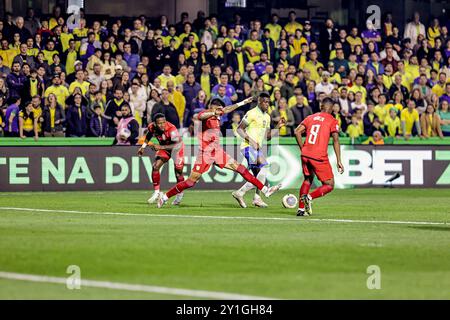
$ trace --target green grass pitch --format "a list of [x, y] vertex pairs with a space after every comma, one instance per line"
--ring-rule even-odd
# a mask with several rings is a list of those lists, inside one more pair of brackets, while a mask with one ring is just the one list
[[[286, 193], [298, 193], [294, 190], [283, 190], [268, 200], [270, 207], [266, 209], [240, 209], [228, 191], [212, 191], [190, 190], [186, 192], [183, 204], [179, 207], [168, 206], [159, 210], [145, 203], [151, 192], [137, 191], [89, 192], [0, 193], [0, 272], [67, 277], [66, 268], [70, 265], [79, 265], [83, 279], [230, 293], [284, 299], [450, 299], [450, 193], [448, 189], [380, 189], [337, 190], [313, 203], [314, 216], [307, 218], [295, 217], [295, 210], [282, 209], [281, 198]], [[0, 278], [0, 299], [183, 299], [191, 297], [186, 296], [84, 287], [79, 290], [68, 290], [64, 284], [40, 283]], [[366, 282], [369, 276], [366, 269], [372, 265], [379, 266], [381, 273], [381, 289], [368, 290]], [[14, 210], [6, 207], [51, 210], [46, 212]], [[127, 213], [132, 215], [109, 215], [95, 214], [100, 212]], [[226, 219], [222, 217], [257, 217], [258, 219]], [[259, 219], [261, 217], [284, 218], [280, 219]], [[428, 222], [423, 224], [411, 224], [415, 221]], [[80, 211], [76, 212], [58, 212], [57, 210]], [[252, 200], [249, 192], [246, 203]], [[396, 221], [400, 223], [386, 223], [382, 221]]]

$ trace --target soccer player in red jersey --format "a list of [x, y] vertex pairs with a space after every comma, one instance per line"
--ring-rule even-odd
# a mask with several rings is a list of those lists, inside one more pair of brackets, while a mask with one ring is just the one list
[[[336, 156], [338, 172], [342, 174], [344, 170], [341, 160], [339, 137], [339, 125], [336, 119], [331, 115], [333, 106], [333, 102], [330, 98], [326, 98], [322, 101], [321, 108], [321, 112], [311, 115], [304, 119], [300, 125], [295, 130], [296, 139], [301, 151], [301, 157], [304, 180], [299, 193], [300, 198], [297, 216], [306, 216], [312, 214], [312, 200], [323, 196], [332, 191], [334, 187], [334, 177], [328, 157], [328, 146], [330, 135], [333, 139], [333, 145]], [[309, 193], [310, 188], [315, 174], [322, 183], [322, 186]], [[306, 132], [306, 138], [303, 143], [302, 134]]]
[[208, 171], [213, 164], [221, 168], [226, 168], [240, 174], [244, 179], [257, 187], [266, 197], [270, 196], [281, 188], [281, 184], [270, 187], [266, 186], [255, 177], [242, 165], [225, 152], [220, 145], [220, 116], [229, 113], [246, 104], [251, 102], [254, 98], [250, 97], [236, 104], [226, 107], [223, 101], [217, 98], [212, 100], [208, 109], [201, 112], [196, 116], [196, 120], [201, 121], [201, 126], [198, 132], [198, 137], [200, 144], [199, 152], [196, 159], [192, 172], [187, 180], [180, 182], [165, 194], [161, 194], [158, 200], [158, 208], [160, 208], [167, 202], [169, 198], [183, 192], [185, 189], [193, 187], [197, 181], [201, 178], [202, 174]]
[[[142, 156], [147, 145], [151, 148], [156, 151], [155, 161], [153, 162], [152, 173], [152, 179], [155, 192], [148, 200], [149, 205], [150, 204], [154, 203], [158, 198], [160, 194], [160, 168], [173, 157], [175, 174], [178, 182], [185, 181], [182, 173], [184, 164], [184, 144], [180, 135], [175, 125], [167, 121], [164, 114], [159, 113], [154, 116], [154, 122], [150, 123], [148, 127], [148, 131], [145, 138], [145, 141], [138, 151], [138, 155]], [[181, 202], [184, 193], [179, 193], [172, 204], [177, 205]], [[154, 135], [159, 142], [159, 145], [150, 142], [150, 141]]]

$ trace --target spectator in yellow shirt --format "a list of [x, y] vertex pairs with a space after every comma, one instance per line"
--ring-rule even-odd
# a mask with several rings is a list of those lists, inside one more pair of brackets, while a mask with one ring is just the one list
[[54, 54], [60, 54], [55, 48], [55, 44], [53, 40], [49, 40], [47, 43], [46, 49], [43, 50], [44, 57], [50, 67], [51, 64], [53, 64], [53, 58]]
[[364, 80], [364, 76], [360, 74], [358, 74], [355, 79], [355, 82], [352, 87], [350, 87], [348, 91], [353, 93], [356, 94], [357, 92], [361, 92], [362, 96], [361, 102], [364, 103], [366, 102], [367, 92], [366, 88], [363, 85]]
[[280, 24], [278, 24], [279, 18], [277, 14], [275, 12], [271, 17], [271, 23], [268, 23], [265, 27], [265, 28], [270, 30], [270, 37], [274, 42], [275, 44], [278, 43], [278, 42], [282, 28]]
[[303, 26], [299, 23], [296, 20], [296, 15], [295, 11], [290, 11], [289, 14], [289, 21], [285, 26], [284, 28], [288, 34], [295, 34], [296, 30], [298, 29], [303, 30]]
[[432, 25], [428, 28], [427, 33], [427, 37], [432, 48], [433, 46], [434, 48], [435, 40], [435, 39], [441, 36], [440, 29], [439, 21], [436, 17], [435, 19], [433, 19]]
[[175, 107], [179, 118], [182, 123], [184, 115], [186, 105], [186, 101], [184, 96], [182, 93], [183, 89], [182, 85], [175, 87], [175, 85], [173, 81], [168, 81], [167, 84], [167, 89], [169, 93], [168, 99]]
[[167, 88], [167, 85], [168, 81], [172, 81], [176, 86], [177, 82], [176, 77], [171, 74], [172, 69], [171, 69], [170, 65], [166, 65], [163, 67], [163, 71], [162, 74], [157, 77], [160, 80], [162, 89], [163, 88]]
[[85, 74], [83, 70], [78, 70], [75, 75], [76, 79], [76, 80], [71, 83], [69, 87], [69, 94], [72, 94], [77, 87], [80, 88], [83, 95], [84, 96], [88, 92], [90, 84], [89, 82], [85, 81]]
[[407, 109], [402, 110], [400, 120], [401, 118], [401, 127], [403, 136], [407, 139], [413, 135], [414, 126], [416, 130], [415, 135], [421, 136], [421, 129], [419, 119], [419, 113], [415, 108], [416, 106], [414, 100], [408, 100]]
[[349, 137], [353, 139], [354, 139], [358, 138], [363, 135], [363, 130], [355, 113], [351, 118], [351, 122], [348, 126], [346, 132]]
[[349, 43], [351, 47], [351, 51], [353, 52], [355, 48], [355, 46], [362, 46], [363, 44], [361, 37], [359, 37], [358, 33], [358, 29], [357, 27], [353, 27], [350, 32], [346, 39], [348, 43]]
[[304, 64], [304, 70], [309, 70], [310, 72], [310, 79], [313, 80], [317, 83], [320, 79], [320, 77], [318, 71], [319, 68], [324, 68], [323, 64], [317, 60], [318, 56], [317, 51], [314, 50], [309, 53], [309, 59], [311, 59]]
[[437, 83], [432, 87], [432, 92], [438, 96], [439, 97], [440, 97], [445, 93], [446, 81], [446, 75], [444, 72], [440, 72], [442, 73], [439, 73], [439, 79]]
[[385, 94], [381, 94], [379, 97], [379, 103], [375, 106], [374, 111], [375, 114], [378, 118], [383, 125], [385, 121], [385, 120], [389, 113], [389, 111], [386, 107], [386, 104], [387, 98]]
[[53, 76], [52, 81], [52, 85], [45, 90], [44, 96], [47, 98], [52, 93], [56, 96], [58, 104], [62, 106], [65, 110], [66, 104], [65, 102], [67, 98], [70, 95], [68, 89], [64, 86], [61, 85], [61, 81], [60, 76], [57, 74]]
[[260, 60], [260, 54], [263, 50], [263, 46], [261, 42], [258, 39], [258, 33], [256, 30], [252, 30], [250, 35], [250, 39], [246, 40], [243, 44], [242, 48], [246, 51], [247, 57], [249, 61], [250, 62], [254, 63]]
[[8, 40], [4, 39], [1, 40], [2, 47], [0, 51], [0, 55], [3, 59], [3, 64], [9, 68], [11, 68], [14, 57], [17, 55], [16, 50], [12, 49], [9, 48], [9, 45]]
[[389, 109], [389, 115], [385, 119], [384, 125], [384, 129], [388, 136], [393, 137], [395, 137], [399, 135], [401, 130], [401, 123], [400, 119], [397, 114], [397, 110], [396, 108], [393, 108]]

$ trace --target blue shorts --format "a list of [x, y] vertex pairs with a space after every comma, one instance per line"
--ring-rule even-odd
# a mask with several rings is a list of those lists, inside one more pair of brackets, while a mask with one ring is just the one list
[[[269, 164], [267, 163], [266, 158], [264, 155], [261, 150], [256, 150], [249, 146], [242, 149], [241, 150], [241, 151], [247, 161], [249, 170], [250, 169], [259, 169]], [[259, 158], [263, 158], [265, 162], [258, 164], [257, 161], [258, 157]]]

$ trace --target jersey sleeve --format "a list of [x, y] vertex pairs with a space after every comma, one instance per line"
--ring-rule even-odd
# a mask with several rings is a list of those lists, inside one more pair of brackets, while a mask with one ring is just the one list
[[252, 112], [247, 112], [244, 116], [242, 120], [242, 122], [246, 124], [248, 126], [253, 120]]
[[169, 136], [171, 141], [174, 142], [179, 142], [180, 140], [180, 136], [178, 131], [176, 127], [171, 128], [168, 132], [168, 136]]
[[337, 134], [340, 130], [340, 129], [338, 121], [335, 119], [334, 118], [331, 125], [330, 132], [331, 134], [336, 132]]
[[301, 125], [302, 125], [307, 129], [309, 126], [310, 118], [309, 116], [305, 118], [300, 124]]

